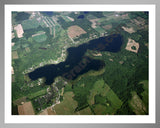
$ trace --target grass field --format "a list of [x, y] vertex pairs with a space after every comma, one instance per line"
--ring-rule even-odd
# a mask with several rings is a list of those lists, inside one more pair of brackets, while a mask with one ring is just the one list
[[61, 16], [66, 22], [70, 22], [71, 20], [66, 16], [61, 15]]
[[33, 41], [34, 40], [37, 42], [41, 42], [46, 41], [47, 37], [45, 34], [41, 34], [43, 35], [38, 35], [33, 37]]
[[105, 30], [99, 26], [95, 27], [97, 28], [94, 28], [96, 31], [100, 33], [100, 34], [105, 32]]
[[94, 106], [94, 111], [96, 115], [106, 115], [106, 111], [107, 109], [104, 105], [98, 104]]
[[135, 111], [136, 115], [145, 115], [147, 112], [147, 110], [143, 102], [134, 90], [132, 93], [131, 91], [132, 97], [132, 98], [129, 103], [129, 104], [133, 111], [134, 113]]
[[139, 83], [143, 84], [143, 88], [144, 90], [141, 94], [143, 103], [144, 103], [148, 111], [149, 99], [148, 93], [149, 95], [148, 86], [148, 80], [145, 80]]
[[12, 59], [18, 59], [19, 57], [17, 51], [13, 51], [12, 54]]
[[35, 19], [30, 19], [32, 20], [25, 20], [22, 22], [23, 30], [26, 30], [36, 28], [39, 26], [39, 22]]
[[46, 89], [42, 90], [41, 90], [37, 92], [29, 94], [27, 97], [30, 99], [32, 99], [39, 96], [44, 95], [47, 93]]
[[[122, 102], [109, 86], [105, 83], [103, 79], [99, 79], [101, 80], [96, 81], [94, 85], [92, 90], [90, 92], [90, 96], [88, 98], [88, 102], [89, 104], [94, 106], [95, 110], [95, 113], [98, 114], [103, 113], [104, 115], [104, 110], [105, 110], [105, 114], [113, 114], [117, 111], [116, 110], [120, 108], [122, 104]], [[102, 104], [98, 104], [98, 107], [97, 104], [95, 106], [95, 97], [96, 95], [100, 95], [104, 98], [108, 100], [104, 101], [106, 102], [102, 101], [103, 102], [103, 106]], [[100, 108], [103, 108], [102, 112], [98, 112], [99, 109], [100, 111]], [[104, 108], [105, 106], [105, 109]]]
[[92, 115], [92, 112], [90, 108], [88, 107], [80, 111], [79, 112], [80, 115]]
[[74, 96], [73, 92], [66, 92], [63, 97], [64, 98], [62, 102], [59, 104], [55, 105], [54, 109], [55, 109], [57, 115], [74, 115], [78, 113], [74, 113], [74, 111], [77, 106], [77, 103], [74, 99], [73, 101], [73, 96]]

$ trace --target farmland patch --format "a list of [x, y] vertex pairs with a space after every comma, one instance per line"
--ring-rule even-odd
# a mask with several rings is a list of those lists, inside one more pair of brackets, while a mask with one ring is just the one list
[[17, 51], [13, 51], [12, 54], [12, 59], [18, 59], [19, 57]]
[[19, 115], [35, 115], [32, 104], [31, 102], [27, 102], [23, 103], [23, 104], [18, 106], [18, 111]]
[[39, 22], [35, 19], [28, 19], [30, 20], [26, 20], [22, 22], [23, 29], [25, 30], [37, 28], [39, 26]]
[[34, 36], [33, 39], [34, 40], [37, 42], [42, 42], [46, 41], [47, 37], [45, 34], [46, 33], [43, 34]]
[[80, 27], [76, 25], [69, 27], [68, 30], [68, 36], [72, 38], [73, 38], [80, 36], [82, 34], [86, 34], [88, 32], [85, 31]]
[[128, 38], [128, 42], [126, 48], [124, 49], [137, 53], [139, 48], [139, 43], [136, 42], [132, 39]]
[[74, 95], [73, 92], [66, 92], [63, 97], [64, 97], [63, 101], [59, 104], [55, 105], [54, 108], [56, 112], [57, 115], [73, 115], [77, 113], [74, 112], [77, 106], [77, 103], [73, 98]]

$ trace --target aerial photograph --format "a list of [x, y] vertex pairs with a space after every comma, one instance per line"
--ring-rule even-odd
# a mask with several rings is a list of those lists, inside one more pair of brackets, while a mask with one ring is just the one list
[[145, 11], [12, 11], [11, 18], [12, 18], [11, 43], [12, 64], [11, 65], [11, 78], [12, 82], [11, 87], [12, 91], [11, 108], [12, 115], [78, 115], [149, 115], [149, 32], [149, 12]]

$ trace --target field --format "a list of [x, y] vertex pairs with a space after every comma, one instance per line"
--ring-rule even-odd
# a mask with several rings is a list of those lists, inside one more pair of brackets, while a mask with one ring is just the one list
[[86, 34], [86, 30], [85, 32], [83, 29], [76, 25], [69, 27], [68, 30], [68, 36], [72, 38], [74, 38], [80, 36], [82, 34]]
[[32, 103], [30, 102], [26, 102], [22, 105], [19, 105], [18, 107], [18, 111], [19, 115], [34, 115], [35, 114], [33, 108]]
[[102, 27], [106, 30], [110, 30], [112, 28], [112, 24], [108, 25], [106, 25]]
[[25, 49], [27, 53], [30, 52], [30, 48], [28, 47], [25, 48]]
[[100, 104], [98, 104], [94, 106], [94, 111], [96, 115], [106, 115], [106, 110], [107, 110], [105, 106]]
[[42, 90], [41, 90], [37, 92], [29, 94], [27, 97], [30, 99], [32, 99], [39, 96], [44, 95], [45, 95], [47, 91], [46, 90], [46, 89]]
[[12, 59], [18, 59], [19, 57], [17, 51], [13, 51], [12, 54]]
[[100, 33], [100, 34], [105, 32], [105, 30], [99, 26], [95, 27], [97, 28], [94, 28], [96, 31]]
[[24, 34], [23, 28], [21, 24], [19, 24], [13, 29], [15, 29], [18, 37], [19, 38], [23, 37], [23, 32]]
[[[94, 106], [95, 112], [96, 114], [100, 114], [101, 112], [100, 113], [96, 113], [99, 109], [103, 108], [102, 113], [104, 114], [103, 110], [104, 111], [105, 109], [105, 114], [113, 114], [117, 111], [116, 110], [120, 108], [122, 104], [122, 102], [118, 97], [110, 88], [104, 81], [103, 79], [102, 79], [95, 82], [94, 87], [90, 92], [90, 97], [89, 95], [88, 100], [89, 104]], [[97, 97], [99, 98], [96, 98]]]
[[41, 34], [43, 35], [38, 35], [33, 37], [33, 41], [34, 40], [37, 42], [42, 42], [46, 41], [47, 37], [45, 34]]
[[125, 31], [131, 34], [132, 33], [136, 32], [135, 31], [133, 28], [133, 27], [128, 28], [123, 26], [122, 27], [124, 30]]
[[21, 97], [23, 98], [20, 98], [12, 102], [16, 105], [21, 105], [22, 102], [26, 102], [26, 97]]
[[[127, 50], [137, 53], [139, 48], [139, 43], [138, 43], [133, 40], [129, 38], [128, 37], [128, 42], [126, 47], [126, 51]], [[132, 48], [134, 45], [135, 49]]]
[[67, 16], [63, 16], [61, 15], [61, 16], [66, 22], [70, 22], [75, 20]]
[[90, 108], [88, 107], [80, 111], [79, 112], [80, 115], [92, 115], [92, 112]]
[[62, 102], [59, 104], [55, 105], [54, 109], [55, 109], [57, 115], [72, 115], [76, 114], [74, 111], [77, 106], [77, 103], [74, 99], [73, 101], [73, 96], [74, 96], [73, 92], [67, 92], [65, 93], [63, 98], [64, 98]]
[[26, 30], [36, 28], [39, 26], [39, 22], [35, 19], [31, 19], [29, 20], [25, 20], [22, 22], [23, 30]]
[[136, 114], [137, 115], [145, 115], [147, 112], [147, 110], [143, 102], [134, 90], [132, 93], [131, 91], [132, 97], [132, 98], [130, 102], [129, 101], [130, 105], [130, 106], [132, 109]]
[[149, 100], [148, 91], [149, 93], [148, 88], [148, 80], [146, 80], [139, 83], [143, 85], [143, 88], [144, 90], [141, 94], [143, 103], [144, 103], [147, 109], [148, 109], [148, 98]]

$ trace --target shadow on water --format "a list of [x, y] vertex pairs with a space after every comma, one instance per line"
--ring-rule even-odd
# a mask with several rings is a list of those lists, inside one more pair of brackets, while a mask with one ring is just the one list
[[120, 51], [120, 50], [122, 43], [122, 36], [119, 34], [115, 34], [105, 37], [101, 37], [97, 39], [92, 40], [87, 43], [82, 44], [77, 47], [71, 47], [67, 49], [68, 55], [66, 60], [65, 61], [58, 64], [54, 64], [46, 65], [42, 67], [36, 69], [28, 74], [31, 80], [36, 80], [43, 77], [46, 79], [45, 84], [49, 85], [53, 83], [55, 78], [58, 76], [60, 76], [68, 80], [73, 80], [77, 78], [78, 76], [83, 74], [91, 70], [93, 70], [97, 71], [101, 69], [105, 66], [105, 63], [101, 60], [93, 59], [89, 57], [84, 55], [85, 54], [87, 50], [102, 51], [116, 52]]

